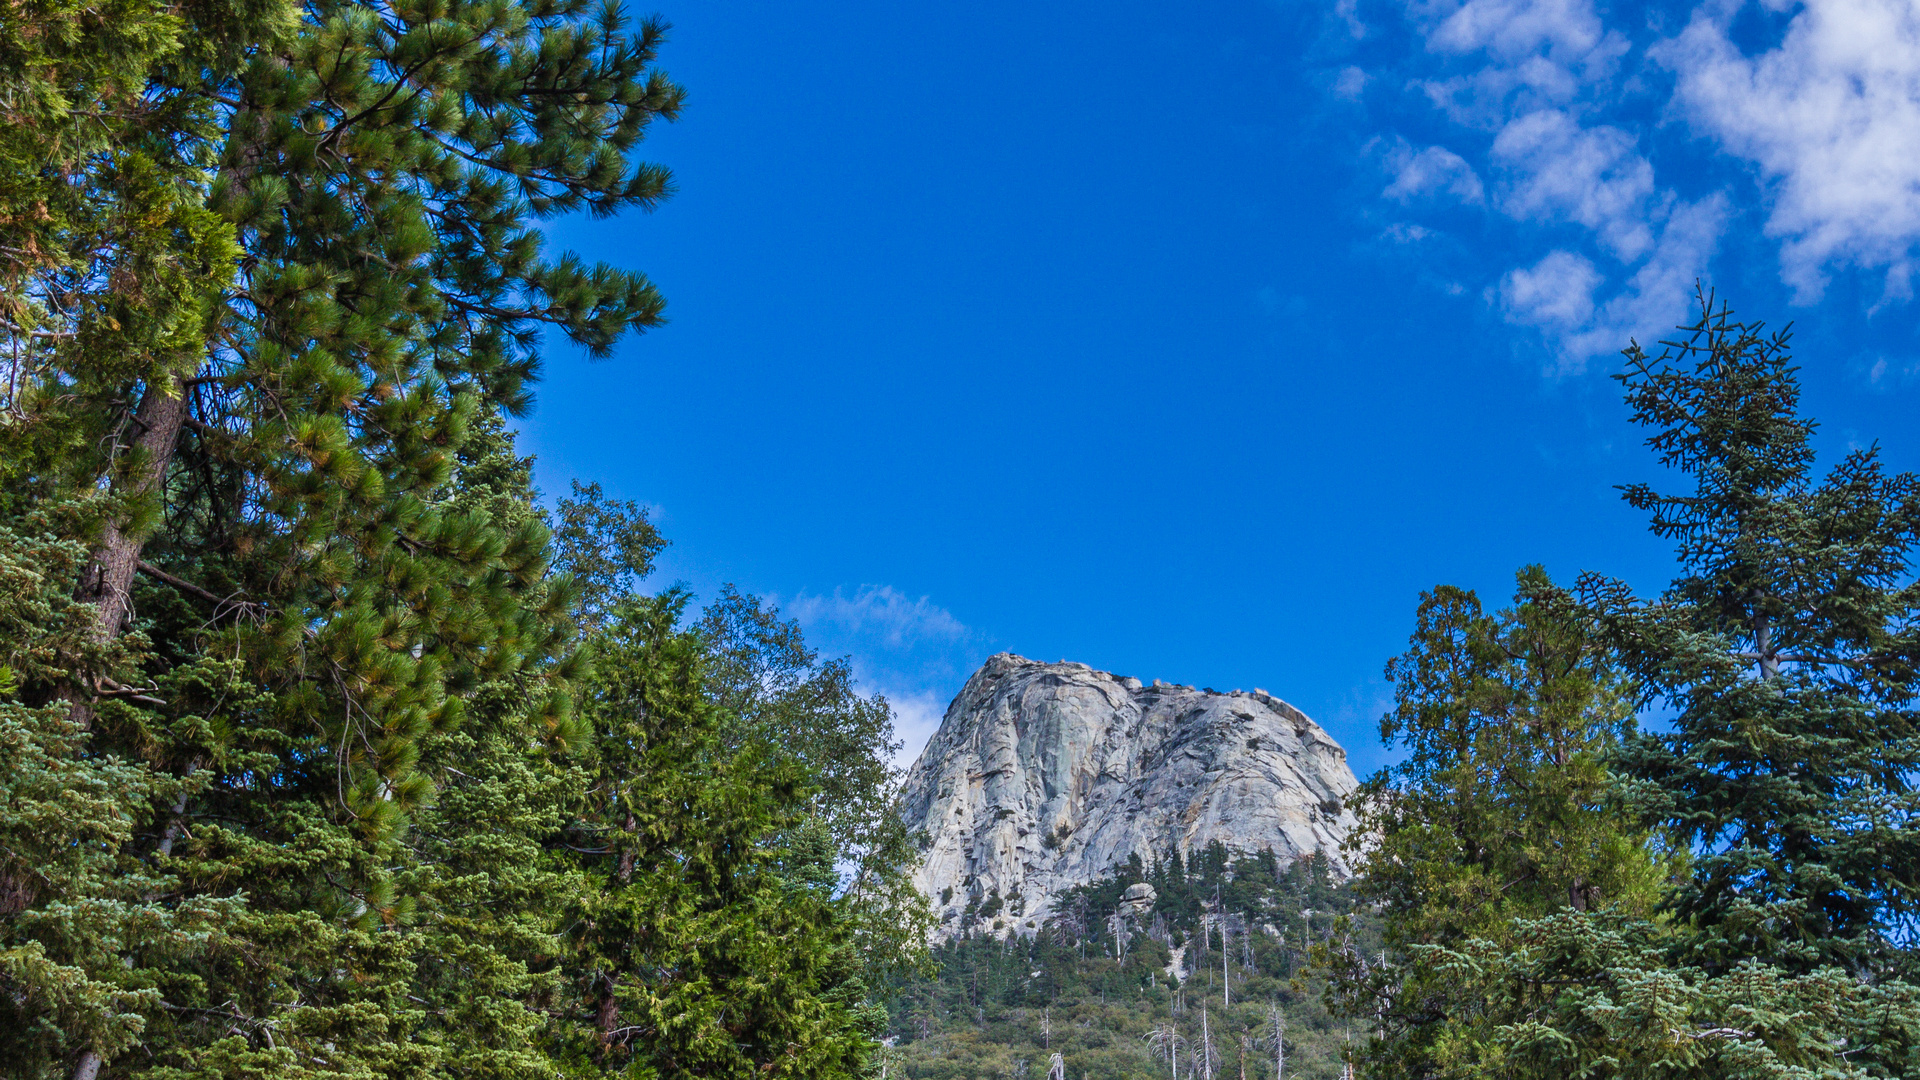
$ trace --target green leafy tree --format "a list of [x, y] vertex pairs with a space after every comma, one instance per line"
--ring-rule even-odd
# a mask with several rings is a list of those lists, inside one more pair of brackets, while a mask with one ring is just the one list
[[568, 844], [593, 884], [570, 923], [572, 990], [556, 1053], [573, 1068], [664, 1077], [851, 1077], [861, 1074], [879, 1026], [861, 1009], [867, 996], [828, 843], [807, 844], [801, 825], [809, 802], [803, 774], [758, 740], [734, 746], [721, 739], [722, 718], [705, 685], [706, 639], [678, 626], [688, 597], [671, 590], [655, 598], [633, 597], [615, 606], [594, 642], [596, 673], [589, 685], [595, 737], [586, 798]]
[[1380, 723], [1382, 741], [1407, 755], [1363, 784], [1356, 808], [1362, 824], [1351, 842], [1360, 859], [1355, 889], [1381, 908], [1387, 950], [1380, 963], [1353, 950], [1324, 947], [1322, 959], [1333, 971], [1330, 993], [1343, 1012], [1375, 1023], [1366, 1058], [1377, 1076], [1447, 1076], [1502, 1017], [1487, 1010], [1440, 958], [1469, 943], [1499, 949], [1509, 944], [1517, 922], [1564, 910], [1648, 912], [1658, 894], [1661, 866], [1638, 823], [1614, 796], [1605, 756], [1632, 727], [1630, 686], [1613, 668], [1570, 597], [1535, 566], [1520, 571], [1513, 608], [1488, 615], [1472, 591], [1442, 585], [1421, 597], [1409, 650], [1386, 667], [1396, 691], [1395, 707]]
[[872, 978], [884, 978], [900, 965], [917, 963], [932, 916], [910, 878], [920, 855], [896, 810], [898, 779], [889, 762], [900, 746], [894, 739], [891, 708], [883, 696], [860, 694], [847, 658], [823, 660], [806, 643], [797, 621], [780, 619], [780, 610], [727, 584], [703, 612], [696, 628], [708, 649], [706, 685], [721, 718], [720, 738], [729, 746], [768, 745], [804, 777], [810, 791], [808, 812], [798, 827], [832, 850], [831, 861], [846, 872], [845, 892]]

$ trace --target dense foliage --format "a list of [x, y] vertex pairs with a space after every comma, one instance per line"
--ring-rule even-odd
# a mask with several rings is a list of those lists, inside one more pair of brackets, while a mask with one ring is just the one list
[[[1853, 451], [1818, 481], [1786, 335], [1738, 321], [1703, 297], [1700, 320], [1655, 358], [1633, 346], [1620, 381], [1660, 460], [1693, 483], [1682, 496], [1631, 485], [1624, 493], [1678, 549], [1681, 576], [1657, 599], [1638, 599], [1624, 583], [1587, 574], [1570, 595], [1527, 571], [1514, 613], [1488, 620], [1469, 593], [1442, 588], [1423, 600], [1413, 648], [1388, 671], [1399, 682], [1399, 706], [1381, 731], [1411, 755], [1369, 785], [1364, 890], [1380, 903], [1391, 949], [1380, 965], [1349, 952], [1328, 955], [1336, 1006], [1376, 1024], [1362, 1064], [1376, 1076], [1847, 1078], [1920, 1076], [1920, 982], [1915, 982], [1915, 915], [1920, 896], [1919, 590], [1912, 555], [1920, 533], [1920, 478], [1886, 475], [1873, 448]], [[1665, 714], [1643, 731], [1625, 722], [1624, 704]]]
[[[1307, 859], [1282, 867], [1271, 853], [1237, 859], [1217, 843], [1185, 860], [1176, 850], [1166, 862], [1144, 867], [1137, 858], [1114, 877], [1072, 890], [1055, 905], [1058, 913], [1032, 936], [994, 937], [987, 924], [934, 950], [935, 972], [899, 979], [891, 1001], [892, 1067], [912, 1078], [964, 1080], [1046, 1075], [1054, 1057], [1073, 1080], [1195, 1076], [1337, 1078], [1345, 1067], [1345, 1044], [1357, 1032], [1324, 1009], [1309, 958], [1315, 946], [1370, 952], [1378, 947], [1377, 934], [1348, 889], [1333, 882], [1324, 863]], [[1123, 904], [1123, 894], [1136, 881], [1154, 887], [1152, 907]]]
[[[595, 357], [661, 322], [664, 301], [642, 274], [544, 252], [544, 218], [652, 209], [671, 192], [670, 175], [635, 155], [651, 123], [677, 117], [684, 93], [656, 64], [667, 27], [592, 0], [13, 0], [0, 20], [0, 832], [0, 1071], [11, 1077], [751, 1077], [1250, 1076], [1529, 1077], [1875, 1078], [1920, 1076], [1920, 581], [1920, 478], [1888, 475], [1869, 447], [1818, 478], [1787, 339], [1712, 306], [1658, 356], [1627, 350], [1626, 400], [1685, 494], [1625, 489], [1679, 553], [1679, 578], [1651, 600], [1596, 574], [1565, 588], [1528, 568], [1505, 612], [1447, 586], [1423, 596], [1382, 736], [1405, 755], [1362, 790], [1357, 882], [1336, 887], [1322, 865], [1189, 852], [1074, 892], [1033, 936], [964, 936], [916, 966], [927, 913], [906, 882], [915, 846], [892, 811], [891, 713], [761, 601], [728, 588], [700, 611], [685, 592], [644, 587], [663, 539], [641, 510], [586, 485], [544, 507], [508, 425], [530, 407], [548, 333]], [[966, 911], [977, 929], [1024, 913], [1021, 898], [987, 895]]]
[[1663, 861], [1649, 845], [1649, 836], [1614, 794], [1604, 758], [1632, 726], [1629, 687], [1588, 634], [1574, 603], [1536, 567], [1521, 571], [1513, 609], [1487, 615], [1472, 592], [1444, 585], [1422, 596], [1409, 649], [1386, 668], [1396, 687], [1396, 707], [1381, 721], [1381, 739], [1406, 751], [1403, 760], [1364, 783], [1357, 809], [1367, 827], [1351, 841], [1365, 856], [1356, 890], [1381, 909], [1390, 962], [1372, 963], [1354, 951], [1335, 954], [1342, 1011], [1373, 1019], [1371, 1060], [1382, 1075], [1412, 1075], [1452, 1065], [1481, 1018], [1476, 1003], [1463, 1000], [1450, 956], [1470, 941], [1500, 952], [1517, 947], [1515, 935], [1524, 921], [1560, 911], [1620, 910], [1646, 916], [1657, 901]]
[[[883, 822], [890, 714], [765, 610], [762, 621], [784, 636], [777, 664], [809, 693], [771, 708], [739, 700], [738, 664], [772, 649], [711, 635], [680, 594], [640, 588], [661, 541], [643, 514], [588, 487], [544, 512], [505, 421], [529, 408], [548, 330], [593, 354], [660, 322], [663, 301], [641, 274], [543, 254], [542, 217], [651, 208], [671, 189], [667, 172], [632, 156], [651, 122], [677, 116], [683, 93], [654, 63], [666, 26], [583, 0], [127, 4], [24, 0], [0, 24], [0, 392], [0, 1070], [11, 1076], [854, 1076], [869, 1064], [882, 1017], [866, 987], [910, 954], [915, 904], [903, 885], [904, 839]], [[728, 592], [703, 621], [754, 602]]]

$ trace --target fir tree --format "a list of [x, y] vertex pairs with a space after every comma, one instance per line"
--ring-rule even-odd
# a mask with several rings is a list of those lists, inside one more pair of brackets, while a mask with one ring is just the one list
[[1834, 964], [1860, 976], [1880, 977], [1905, 968], [1920, 906], [1920, 718], [1915, 709], [1920, 642], [1920, 586], [1913, 578], [1913, 548], [1920, 535], [1920, 477], [1884, 473], [1875, 446], [1850, 452], [1823, 480], [1813, 477], [1812, 422], [1801, 416], [1787, 333], [1737, 321], [1709, 301], [1687, 335], [1655, 359], [1633, 347], [1622, 379], [1636, 421], [1653, 429], [1648, 445], [1695, 484], [1687, 495], [1661, 495], [1645, 484], [1625, 488], [1627, 501], [1651, 515], [1653, 532], [1676, 543], [1683, 573], [1657, 601], [1638, 601], [1622, 584], [1593, 576], [1582, 583], [1601, 629], [1648, 697], [1674, 709], [1673, 732], [1634, 740], [1622, 758], [1623, 770], [1640, 781], [1654, 819], [1667, 821], [1697, 852], [1693, 870], [1671, 899], [1674, 914], [1699, 930], [1690, 959], [1716, 971], [1756, 957], [1795, 973]]

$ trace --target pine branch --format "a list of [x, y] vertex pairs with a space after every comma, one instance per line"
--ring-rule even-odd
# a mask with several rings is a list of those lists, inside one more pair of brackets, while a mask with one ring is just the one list
[[268, 607], [263, 603], [230, 597], [222, 597], [196, 584], [171, 574], [145, 561], [136, 564], [139, 571], [180, 591], [213, 604], [217, 613], [229, 608], [248, 610], [258, 615], [263, 615]]

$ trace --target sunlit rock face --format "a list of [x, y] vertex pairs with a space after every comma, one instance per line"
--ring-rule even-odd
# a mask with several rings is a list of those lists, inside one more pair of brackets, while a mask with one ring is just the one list
[[1271, 850], [1284, 864], [1309, 855], [1325, 859], [1338, 877], [1349, 871], [1339, 846], [1356, 824], [1347, 804], [1357, 785], [1343, 749], [1299, 710], [1261, 691], [1223, 693], [1118, 676], [1075, 663], [1039, 663], [1005, 652], [989, 659], [967, 682], [905, 781], [902, 812], [927, 843], [916, 883], [933, 901], [941, 939], [969, 929], [1029, 934], [1043, 924], [1062, 890], [1110, 875], [1136, 853], [1146, 863], [1167, 859], [1176, 848], [1186, 857], [1217, 839], [1238, 854]]

